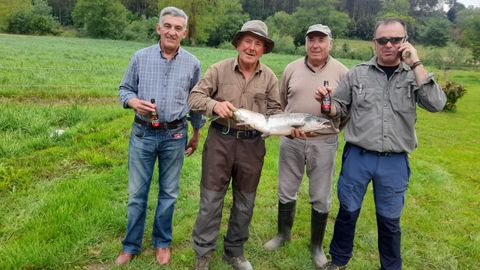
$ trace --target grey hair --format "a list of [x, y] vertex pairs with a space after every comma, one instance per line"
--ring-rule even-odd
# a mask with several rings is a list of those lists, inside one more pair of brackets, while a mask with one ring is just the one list
[[379, 27], [383, 25], [393, 24], [394, 23], [398, 23], [402, 25], [404, 29], [405, 35], [406, 36], [408, 36], [407, 31], [407, 27], [405, 22], [399, 18], [386, 18], [386, 19], [379, 21], [376, 23], [375, 28], [373, 35], [375, 37], [376, 32]]
[[188, 25], [188, 17], [184, 11], [180, 9], [175, 7], [169, 6], [170, 7], [166, 7], [161, 10], [159, 18], [159, 23], [162, 24], [163, 24], [164, 17], [168, 15], [175, 17], [180, 17], [184, 18], [185, 22], [184, 23], [184, 28], [186, 29]]

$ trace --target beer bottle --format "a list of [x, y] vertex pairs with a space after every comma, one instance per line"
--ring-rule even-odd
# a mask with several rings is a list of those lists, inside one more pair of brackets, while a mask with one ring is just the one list
[[[330, 114], [331, 110], [331, 96], [329, 92], [327, 92], [327, 94], [322, 97], [321, 106], [321, 112], [324, 114]], [[324, 86], [327, 87], [329, 86], [329, 83], [326, 79], [324, 82]]]
[[[151, 123], [152, 127], [156, 127], [155, 128], [160, 126], [160, 122], [158, 118], [158, 113], [157, 115], [156, 108], [154, 112], [151, 112], [150, 119], [151, 117]], [[152, 104], [155, 104], [155, 99], [152, 98], [151, 101]]]

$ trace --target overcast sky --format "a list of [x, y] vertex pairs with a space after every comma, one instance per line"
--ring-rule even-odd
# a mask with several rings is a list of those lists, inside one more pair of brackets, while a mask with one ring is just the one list
[[457, 0], [457, 2], [459, 2], [463, 4], [467, 7], [472, 5], [476, 7], [480, 7], [480, 0]]

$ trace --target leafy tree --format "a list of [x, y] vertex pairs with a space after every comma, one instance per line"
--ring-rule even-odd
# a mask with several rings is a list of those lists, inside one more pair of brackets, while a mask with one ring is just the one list
[[469, 8], [459, 12], [457, 18], [457, 26], [461, 33], [461, 37], [459, 40], [460, 44], [467, 47], [471, 49], [474, 61], [480, 61], [480, 8]]
[[465, 9], [466, 7], [461, 3], [455, 2], [453, 6], [448, 10], [447, 15], [448, 19], [452, 22], [455, 22], [457, 17], [457, 13]]
[[[219, 44], [218, 42], [229, 37], [242, 26], [245, 20], [248, 20], [248, 15], [242, 13], [242, 10], [238, 0], [159, 0], [159, 10], [166, 6], [174, 6], [183, 9], [189, 17], [188, 26], [188, 40], [192, 45], [212, 43], [213, 44]], [[216, 33], [219, 31], [224, 33]]]
[[339, 6], [341, 11], [347, 12], [351, 20], [349, 27], [348, 26], [349, 31], [348, 35], [351, 37], [356, 37], [362, 39], [367, 40], [372, 38], [372, 32], [376, 22], [376, 17], [382, 6], [381, 0], [366, 0], [362, 1], [350, 0], [341, 0]]
[[142, 15], [148, 18], [149, 17], [158, 16], [159, 14], [158, 5], [157, 0], [121, 0], [122, 4], [131, 12], [140, 16]]
[[48, 34], [59, 34], [59, 25], [55, 18], [51, 15], [52, 9], [45, 0], [33, 0], [33, 5], [31, 9], [27, 10], [20, 11], [14, 14], [9, 20], [7, 31], [11, 33], [28, 34], [37, 34], [41, 35]]
[[438, 16], [430, 17], [423, 26], [419, 28], [420, 37], [420, 41], [425, 44], [430, 45], [442, 47], [446, 46], [448, 41], [449, 41], [451, 24], [446, 17]]
[[214, 0], [159, 0], [158, 5], [160, 10], [167, 6], [174, 6], [180, 8], [186, 12], [189, 17], [188, 26], [188, 36], [189, 40], [192, 45], [196, 45], [198, 43], [202, 43], [207, 41], [209, 32], [214, 29], [215, 13], [215, 8], [218, 2]]
[[416, 27], [417, 23], [415, 19], [409, 15], [409, 9], [410, 5], [408, 0], [392, 0], [394, 1], [385, 2], [377, 16], [377, 20], [382, 20], [388, 18], [398, 18], [402, 20], [406, 23], [407, 27], [407, 32], [410, 40], [415, 39], [418, 37], [417, 31], [418, 31]]
[[156, 25], [158, 21], [158, 17], [154, 17], [148, 18], [142, 15], [139, 19], [133, 20], [125, 27], [123, 32], [122, 39], [128, 40], [145, 41], [150, 41], [157, 40], [158, 36], [156, 29]]
[[267, 18], [266, 23], [268, 26], [270, 34], [271, 33], [275, 33], [281, 35], [289, 35], [290, 37], [294, 37], [297, 33], [296, 22], [294, 17], [284, 11], [279, 11], [274, 14], [274, 15]]
[[304, 35], [309, 25], [320, 23], [329, 26], [332, 31], [334, 38], [346, 36], [349, 23], [350, 23], [350, 19], [347, 14], [336, 10], [337, 0], [301, 0], [300, 5], [293, 14], [296, 23], [295, 32], [296, 33], [294, 37], [296, 45], [304, 44], [305, 40]]
[[72, 16], [72, 12], [75, 6], [76, 0], [48, 0], [49, 5], [52, 7], [54, 16], [57, 17], [61, 25], [69, 25], [73, 24]]
[[287, 13], [291, 13], [295, 11], [295, 9], [299, 6], [300, 2], [299, 0], [242, 0], [241, 3], [244, 11], [249, 14], [253, 19], [257, 19], [264, 20], [268, 17], [271, 16], [277, 12], [282, 11]]
[[127, 16], [128, 12], [124, 6], [117, 0], [78, 0], [72, 15], [75, 25], [80, 28], [87, 35], [92, 37], [117, 39], [121, 37], [124, 30], [127, 24]]
[[5, 29], [6, 29], [10, 18], [13, 14], [15, 14], [20, 11], [26, 11], [32, 8], [31, 0], [0, 0], [0, 30]]
[[232, 1], [219, 1], [219, 4], [217, 8], [217, 14], [221, 14], [224, 16], [216, 16], [215, 26], [213, 30], [209, 35], [207, 44], [210, 46], [217, 46], [225, 42], [230, 42], [234, 34], [240, 29], [244, 22], [249, 20], [248, 14], [243, 13], [242, 7], [239, 1], [236, 0]]

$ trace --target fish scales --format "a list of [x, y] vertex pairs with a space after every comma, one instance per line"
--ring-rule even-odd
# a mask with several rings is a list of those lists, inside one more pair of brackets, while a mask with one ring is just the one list
[[266, 136], [273, 135], [282, 136], [291, 134], [292, 129], [297, 128], [302, 131], [307, 132], [317, 132], [321, 130], [331, 128], [331, 121], [327, 119], [306, 113], [284, 113], [268, 116], [255, 112], [244, 109], [237, 109], [234, 113], [234, 118], [238, 125], [247, 125], [261, 132]]

